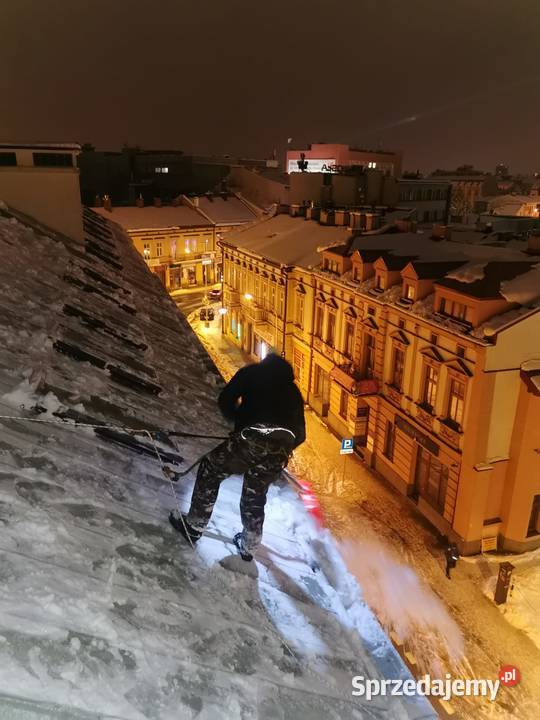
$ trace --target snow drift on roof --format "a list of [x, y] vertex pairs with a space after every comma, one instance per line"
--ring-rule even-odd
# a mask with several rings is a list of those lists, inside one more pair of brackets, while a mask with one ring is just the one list
[[510, 302], [514, 302], [525, 305], [540, 297], [540, 264], [532, 267], [529, 271], [510, 280], [501, 283], [501, 294]]

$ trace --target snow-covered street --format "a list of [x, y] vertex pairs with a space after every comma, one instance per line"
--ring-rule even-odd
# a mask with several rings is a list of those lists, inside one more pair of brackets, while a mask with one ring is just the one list
[[[371, 470], [357, 456], [340, 456], [338, 440], [314, 413], [307, 412], [307, 441], [295, 453], [291, 469], [296, 476], [309, 481], [321, 505], [325, 525], [342, 545], [342, 555], [359, 581], [364, 598], [383, 625], [416, 661], [419, 673], [426, 671], [437, 674], [450, 669], [459, 677], [495, 678], [501, 666], [511, 664], [521, 669], [522, 681], [517, 687], [501, 688], [496, 704], [492, 705], [479, 698], [463, 699], [453, 705], [460, 718], [517, 717], [530, 720], [537, 718], [540, 699], [540, 654], [537, 631], [539, 572], [537, 558], [524, 556], [516, 564], [514, 590], [506, 607], [499, 609], [493, 602], [493, 589], [499, 562], [514, 558], [483, 556], [461, 559], [450, 581], [444, 575], [443, 545], [437, 534], [411, 503]], [[237, 347], [221, 335], [218, 320], [209, 329], [192, 316], [192, 325], [226, 379], [247, 360]]]

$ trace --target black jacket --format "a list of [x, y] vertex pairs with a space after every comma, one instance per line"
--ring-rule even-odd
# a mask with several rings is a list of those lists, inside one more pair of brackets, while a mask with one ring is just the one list
[[304, 403], [300, 392], [294, 382], [294, 376], [290, 364], [279, 356], [272, 354], [259, 363], [247, 366], [238, 371], [220, 394], [218, 404], [224, 416], [235, 423], [235, 430], [239, 431], [248, 426], [260, 423], [287, 428], [295, 434], [295, 447], [305, 441]]

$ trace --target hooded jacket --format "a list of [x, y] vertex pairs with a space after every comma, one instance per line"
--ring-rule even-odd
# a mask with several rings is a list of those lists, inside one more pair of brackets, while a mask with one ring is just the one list
[[237, 372], [221, 393], [218, 399], [219, 407], [225, 418], [234, 422], [236, 431], [240, 431], [246, 427], [259, 423], [289, 429], [295, 434], [295, 448], [305, 440], [304, 402], [300, 392], [294, 382], [294, 375], [291, 365], [279, 356], [271, 354], [259, 363], [246, 366]]

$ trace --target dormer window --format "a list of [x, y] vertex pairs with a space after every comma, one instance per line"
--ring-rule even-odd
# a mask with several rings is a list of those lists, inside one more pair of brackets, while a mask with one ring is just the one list
[[382, 275], [378, 273], [376, 275], [376, 288], [380, 290], [384, 290], [384, 279]]
[[442, 297], [440, 302], [439, 311], [442, 314], [447, 315], [460, 321], [465, 322], [469, 321], [470, 312], [470, 308], [463, 303]]
[[404, 298], [405, 298], [412, 301], [415, 299], [415, 289], [413, 285], [409, 283], [405, 283], [404, 288]]

